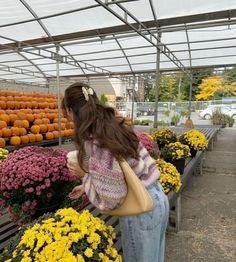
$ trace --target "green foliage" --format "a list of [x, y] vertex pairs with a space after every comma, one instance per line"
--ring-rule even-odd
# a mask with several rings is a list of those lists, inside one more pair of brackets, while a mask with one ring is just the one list
[[213, 112], [211, 120], [213, 125], [217, 125], [226, 126], [227, 122], [228, 116], [224, 114], [219, 110], [217, 110]]
[[108, 100], [106, 96], [103, 94], [102, 94], [100, 98], [100, 100], [101, 104], [105, 105]]
[[[172, 73], [167, 75], [165, 74], [161, 74], [159, 82], [159, 101], [168, 101], [185, 100], [189, 100], [189, 93], [190, 85], [189, 78], [185, 74], [181, 73], [176, 74]], [[199, 91], [198, 85], [199, 86], [203, 78], [213, 75], [213, 69], [203, 69], [199, 70], [192, 70], [193, 79], [192, 84], [192, 97], [193, 99], [197, 93], [198, 95]], [[148, 75], [148, 74], [144, 76], [145, 99], [145, 101], [154, 102], [155, 100], [155, 75]]]
[[175, 126], [178, 125], [179, 121], [180, 123], [181, 116], [178, 114], [174, 114], [171, 118], [171, 123], [175, 125]]
[[225, 81], [228, 83], [232, 83], [236, 82], [236, 67], [233, 67], [233, 68], [227, 71], [226, 70], [225, 77]]

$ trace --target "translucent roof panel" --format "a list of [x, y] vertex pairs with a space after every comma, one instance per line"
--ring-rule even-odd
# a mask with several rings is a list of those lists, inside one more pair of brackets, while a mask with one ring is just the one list
[[166, 18], [182, 16], [198, 14], [218, 11], [225, 10], [235, 9], [236, 7], [236, 1], [234, 0], [180, 0], [160, 0], [158, 1], [153, 1], [156, 9], [157, 15], [159, 19]]
[[93, 5], [95, 2], [92, 0], [85, 0], [87, 1], [81, 0], [65, 0], [67, 1], [61, 0], [54, 1], [48, 0], [39, 0], [41, 1], [33, 0], [27, 0], [27, 3], [37, 12], [38, 16], [45, 16], [67, 11], [76, 9], [83, 8], [87, 6]]
[[122, 23], [118, 19], [107, 11], [102, 7], [97, 7], [97, 8], [85, 10], [82, 12], [73, 13], [43, 20], [44, 24], [52, 35], [70, 33], [88, 30], [106, 27], [119, 25]]
[[0, 5], [1, 3], [0, 14], [0, 25], [17, 22], [20, 21], [34, 18], [22, 4], [19, 0], [1, 0]]
[[37, 22], [32, 22], [28, 23], [15, 25], [0, 28], [0, 32], [1, 36], [4, 36], [9, 38], [13, 40], [8, 40], [6, 39], [2, 41], [0, 42], [5, 43], [14, 42], [12, 41], [15, 40], [20, 41], [37, 38], [43, 38], [46, 36], [45, 33]]

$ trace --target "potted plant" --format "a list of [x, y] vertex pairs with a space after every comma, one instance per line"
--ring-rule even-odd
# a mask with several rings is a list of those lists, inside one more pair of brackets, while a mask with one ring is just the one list
[[47, 214], [37, 220], [37, 221], [22, 228], [15, 239], [11, 242], [0, 256], [0, 260], [5, 262], [22, 261], [36, 261], [40, 262], [51, 261], [76, 261], [80, 262], [85, 261], [121, 261], [121, 257], [115, 248], [113, 242], [116, 237], [116, 235], [112, 227], [105, 224], [103, 220], [95, 217], [87, 210], [84, 210], [80, 213], [71, 208], [59, 209], [55, 214]]
[[161, 156], [164, 160], [173, 164], [181, 174], [183, 173], [185, 165], [185, 160], [189, 155], [190, 157], [190, 150], [188, 146], [180, 143], [181, 142], [175, 142], [167, 145], [161, 150]]
[[197, 152], [198, 151], [204, 151], [207, 149], [208, 143], [206, 136], [201, 132], [195, 129], [190, 129], [192, 130], [186, 131], [179, 136], [179, 140], [181, 143], [189, 146], [191, 155], [194, 158]]
[[[62, 149], [49, 147], [51, 148], [32, 146], [17, 150], [8, 155], [7, 159], [0, 163], [0, 203], [3, 208], [8, 208], [12, 220], [20, 224], [28, 222], [47, 212], [53, 211], [62, 206], [67, 197], [68, 193], [72, 190], [75, 185], [79, 183], [78, 178], [70, 173], [67, 167], [67, 151]], [[78, 206], [81, 202], [80, 198], [77, 202]]]
[[153, 158], [156, 159], [160, 156], [160, 151], [157, 144], [153, 139], [152, 136], [147, 133], [146, 133], [135, 131], [135, 133], [139, 140]]
[[217, 110], [213, 112], [212, 115], [211, 120], [213, 125], [219, 125], [223, 128], [225, 128], [227, 124], [227, 122], [228, 116], [224, 114], [219, 110]]
[[228, 116], [228, 120], [227, 118], [229, 126], [229, 127], [233, 127], [233, 126], [235, 122], [234, 118], [232, 116]]
[[180, 173], [179, 173], [174, 165], [165, 161], [161, 159], [158, 159], [156, 162], [158, 168], [160, 172], [159, 182], [160, 182], [165, 192], [165, 194], [167, 194], [171, 191], [177, 192], [180, 190], [181, 186], [181, 184]]
[[181, 117], [179, 114], [174, 114], [171, 118], [171, 125], [173, 126], [177, 126], [180, 121]]
[[177, 137], [176, 133], [169, 128], [161, 128], [163, 129], [159, 129], [152, 133], [152, 136], [153, 138], [157, 143], [159, 147], [159, 149], [162, 149], [165, 145], [170, 143], [175, 142], [177, 141]]

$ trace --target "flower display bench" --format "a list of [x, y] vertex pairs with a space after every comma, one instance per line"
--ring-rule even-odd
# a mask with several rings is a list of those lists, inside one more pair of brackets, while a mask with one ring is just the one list
[[[177, 231], [180, 229], [181, 221], [181, 195], [183, 190], [187, 185], [192, 175], [202, 174], [202, 164], [204, 156], [204, 152], [197, 152], [196, 157], [187, 159], [185, 163], [185, 168], [184, 172], [181, 177], [182, 186], [178, 193], [172, 192], [169, 193], [168, 196], [170, 207], [170, 220], [169, 227], [173, 230]], [[10, 218], [6, 210], [3, 210], [0, 219], [0, 251], [5, 247], [10, 238], [14, 236], [18, 229], [18, 228], [15, 224], [11, 222]], [[89, 204], [85, 207], [94, 215], [104, 220], [108, 225], [112, 225], [118, 234], [117, 243], [116, 241], [115, 246], [119, 252], [121, 249], [121, 244], [119, 228], [119, 222], [117, 217], [112, 217], [102, 214], [93, 205]], [[220, 130], [220, 127], [204, 127], [200, 126], [196, 128], [205, 134], [208, 140], [210, 147], [209, 149], [211, 150], [215, 140], [216, 140], [218, 131]], [[180, 133], [186, 130], [183, 126], [174, 128], [175, 132]]]

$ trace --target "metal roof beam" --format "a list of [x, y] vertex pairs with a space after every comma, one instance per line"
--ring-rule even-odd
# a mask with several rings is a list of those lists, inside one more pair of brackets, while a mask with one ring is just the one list
[[[127, 20], [127, 19], [122, 17], [118, 14], [112, 9], [103, 2], [100, 0], [94, 0], [98, 3], [120, 20], [131, 28], [150, 43], [157, 48], [166, 56], [180, 69], [185, 73], [188, 75], [188, 73], [185, 68], [184, 66], [178, 59], [171, 51], [167, 46], [160, 42], [160, 41], [156, 35], [151, 32], [148, 28], [126, 9], [120, 4], [116, 4], [120, 9], [124, 11], [125, 17], [128, 16], [132, 18], [138, 25], [138, 29], [130, 24]], [[148, 31], [149, 33], [149, 37], [148, 37], [144, 35], [140, 31], [140, 29], [144, 29]], [[157, 44], [152, 41], [153, 37], [157, 42]]]

